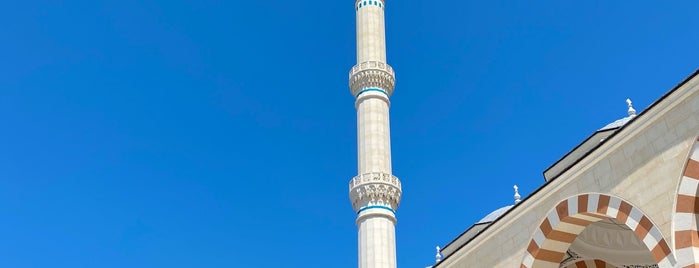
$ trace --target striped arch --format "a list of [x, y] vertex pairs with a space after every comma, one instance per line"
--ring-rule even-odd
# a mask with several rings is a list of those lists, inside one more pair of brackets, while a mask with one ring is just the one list
[[697, 225], [697, 217], [699, 217], [699, 138], [693, 146], [683, 172], [683, 176], [680, 181], [675, 207], [675, 213], [673, 222], [675, 233], [675, 249], [677, 258], [679, 263], [679, 267], [699, 267], [699, 237]]
[[668, 244], [657, 227], [639, 209], [616, 197], [602, 194], [582, 194], [562, 201], [550, 212], [535, 232], [527, 248], [521, 267], [528, 268], [558, 268], [560, 263], [563, 259], [566, 251], [579, 234], [590, 224], [601, 220], [610, 218], [624, 224], [636, 233], [648, 248], [660, 268], [673, 267], [676, 263]]
[[565, 268], [618, 268], [615, 266], [607, 263], [601, 260], [581, 260], [574, 263], [565, 266]]

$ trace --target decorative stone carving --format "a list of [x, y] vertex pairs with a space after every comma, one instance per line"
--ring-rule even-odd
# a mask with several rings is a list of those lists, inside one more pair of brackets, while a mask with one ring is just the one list
[[350, 197], [354, 210], [357, 211], [362, 208], [368, 206], [384, 206], [396, 210], [400, 202], [402, 192], [401, 189], [401, 184], [398, 178], [389, 173], [366, 173], [355, 177], [349, 182]]
[[389, 97], [393, 92], [395, 84], [395, 73], [391, 66], [383, 62], [375, 61], [366, 61], [368, 62], [363, 62], [356, 65], [352, 68], [349, 74], [349, 83], [352, 94], [356, 96], [363, 90], [369, 88], [377, 88], [385, 90]]

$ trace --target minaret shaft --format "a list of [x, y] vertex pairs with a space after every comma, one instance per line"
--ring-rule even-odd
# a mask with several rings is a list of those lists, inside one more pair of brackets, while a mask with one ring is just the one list
[[359, 103], [357, 108], [358, 162], [358, 174], [362, 174], [374, 172], [379, 172], [391, 174], [392, 170], [391, 163], [390, 131], [389, 122], [389, 106], [387, 102], [379, 98], [369, 98]]
[[393, 91], [395, 83], [394, 71], [386, 62], [384, 12], [385, 4], [384, 0], [355, 0], [357, 27], [357, 64], [350, 72], [350, 89], [356, 100], [355, 105], [357, 112], [358, 175], [350, 182], [350, 199], [354, 208], [357, 213], [359, 268], [397, 268], [395, 238], [396, 211], [402, 194], [400, 180], [392, 174], [389, 113], [390, 103], [389, 98]]
[[[384, 16], [384, 6], [383, 1], [376, 0], [378, 1], [367, 1], [367, 5], [357, 9], [356, 21], [357, 45], [357, 63], [360, 63], [368, 61], [377, 61], [386, 62], [386, 50]], [[357, 2], [363, 4], [363, 0]]]
[[359, 232], [359, 268], [393, 268], [397, 267], [396, 260], [395, 233], [395, 229], [394, 222], [386, 218], [380, 217], [372, 217], [358, 223]]

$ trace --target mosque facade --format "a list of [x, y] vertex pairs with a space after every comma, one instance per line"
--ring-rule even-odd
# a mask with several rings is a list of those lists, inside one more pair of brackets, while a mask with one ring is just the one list
[[[699, 267], [699, 234], [697, 226], [699, 213], [699, 70], [681, 82], [639, 114], [628, 99], [628, 116], [604, 126], [544, 171], [545, 183], [523, 200], [516, 193], [515, 204], [497, 210], [476, 223], [439, 250], [433, 268], [489, 268], [493, 267], [548, 268], [598, 267], [643, 268], [649, 267], [672, 268]], [[355, 0], [357, 35], [357, 64], [350, 70], [350, 87], [357, 111], [358, 174], [350, 180], [349, 190], [350, 200], [357, 215], [358, 241], [358, 268], [396, 268], [395, 230], [396, 212], [402, 193], [400, 180], [392, 174], [391, 163], [389, 119], [390, 98], [395, 84], [395, 73], [386, 60], [384, 20], [385, 0]]]
[[614, 122], [597, 131], [544, 172], [546, 182], [532, 194], [514, 205], [497, 210], [475, 224], [439, 251], [435, 267], [525, 267], [529, 268], [552, 267], [625, 267], [634, 268], [657, 267], [699, 267], [699, 235], [696, 222], [699, 217], [699, 91], [699, 70], [673, 88], [638, 115], [629, 100], [629, 116]]

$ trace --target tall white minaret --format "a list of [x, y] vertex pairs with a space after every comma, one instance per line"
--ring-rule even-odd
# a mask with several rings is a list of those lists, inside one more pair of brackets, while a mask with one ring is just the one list
[[349, 81], [351, 92], [356, 99], [355, 106], [357, 111], [358, 173], [350, 182], [350, 199], [357, 214], [359, 268], [396, 268], [395, 228], [396, 220], [395, 212], [398, 207], [401, 196], [401, 184], [398, 178], [392, 175], [389, 121], [389, 97], [393, 91], [395, 83], [394, 71], [386, 62], [384, 15], [385, 4], [384, 0], [355, 0], [357, 43], [357, 63], [350, 72]]

